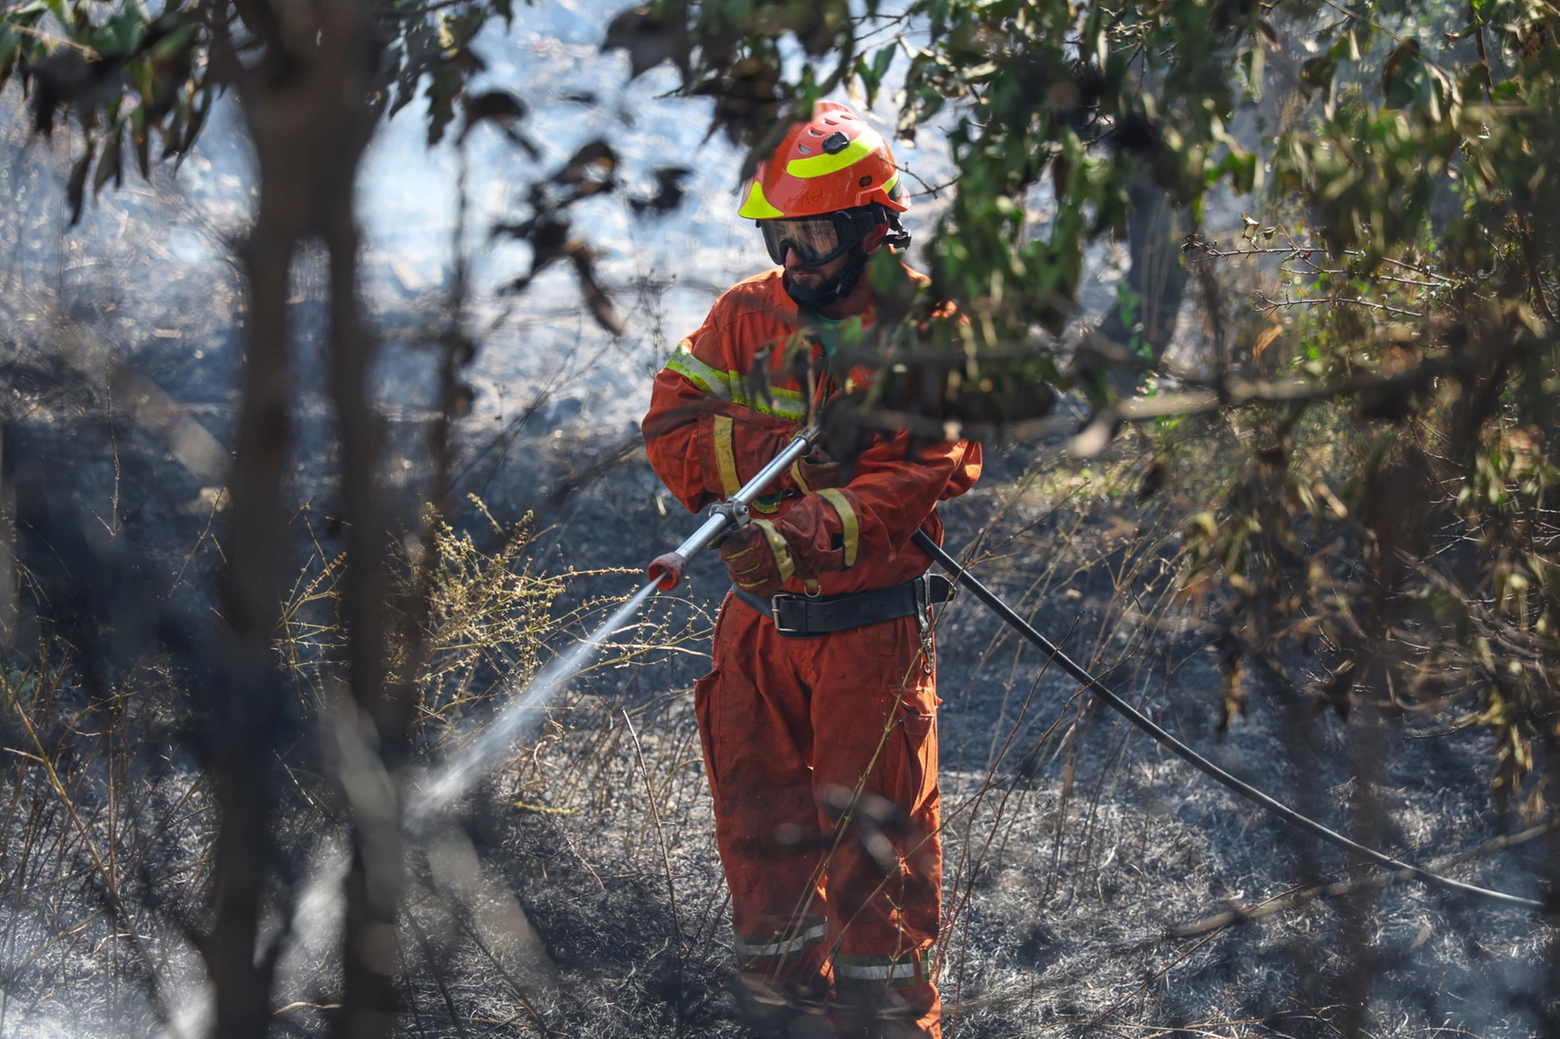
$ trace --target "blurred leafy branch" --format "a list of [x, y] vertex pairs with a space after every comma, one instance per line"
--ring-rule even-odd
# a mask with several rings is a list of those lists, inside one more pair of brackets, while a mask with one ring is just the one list
[[[1463, 723], [1485, 725], [1497, 739], [1496, 796], [1521, 789], [1540, 745], [1559, 735], [1553, 681], [1560, 664], [1560, 526], [1555, 525], [1556, 357], [1553, 301], [1560, 290], [1560, 208], [1552, 204], [1560, 162], [1560, 12], [1543, 0], [1298, 0], [916, 0], [894, 7], [766, 0], [656, 0], [620, 14], [605, 45], [627, 51], [635, 75], [669, 60], [689, 95], [717, 95], [709, 129], [750, 147], [749, 167], [820, 94], [842, 86], [870, 99], [897, 81], [898, 137], [945, 131], [958, 169], [923, 255], [931, 284], [917, 289], [886, 254], [870, 269], [884, 309], [837, 363], [874, 365], [883, 374], [828, 416], [833, 428], [908, 426], [934, 437], [953, 427], [978, 435], [1047, 412], [1058, 393], [1077, 393], [1088, 409], [1074, 453], [1103, 451], [1123, 423], [1142, 423], [1157, 445], [1151, 497], [1179, 458], [1190, 503], [1182, 587], [1189, 601], [1214, 608], [1225, 630], [1226, 723], [1241, 712], [1248, 664], [1345, 712], [1362, 702], [1383, 717], [1459, 704]], [[1145, 182], [1186, 217], [1183, 264], [1199, 291], [1204, 329], [1172, 357], [1091, 334], [1078, 306], [1090, 243], [1123, 239]], [[1245, 216], [1224, 246], [1206, 222], [1239, 195], [1265, 220]], [[1220, 276], [1260, 280], [1246, 306], [1232, 308]], [[959, 319], [934, 317], [942, 300], [957, 304]]]
[[[120, 186], [128, 155], [146, 178], [155, 160], [182, 159], [195, 143], [210, 113], [214, 95], [253, 73], [282, 81], [293, 72], [288, 66], [318, 50], [319, 23], [306, 6], [176, 0], [151, 10], [135, 0], [35, 0], [9, 7], [0, 17], [0, 86], [16, 74], [29, 92], [34, 128], [40, 133], [52, 133], [62, 113], [76, 117], [84, 142], [70, 175], [69, 196], [74, 221], [79, 219], [88, 179], [95, 193], [111, 180]], [[439, 142], [456, 116], [467, 80], [485, 67], [470, 42], [492, 17], [513, 18], [512, 0], [435, 6], [397, 0], [373, 6], [380, 43], [376, 77], [367, 86], [372, 106], [392, 116], [412, 101], [424, 80], [429, 144]], [[499, 121], [524, 111], [480, 111], [478, 115]]]

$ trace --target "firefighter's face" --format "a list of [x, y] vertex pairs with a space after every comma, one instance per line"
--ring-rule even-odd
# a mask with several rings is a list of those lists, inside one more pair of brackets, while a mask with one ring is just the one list
[[784, 266], [788, 277], [793, 284], [809, 289], [822, 289], [837, 277], [849, 261], [850, 257], [849, 253], [837, 257], [821, 265], [814, 266], [805, 263], [794, 248], [787, 247], [784, 261]]

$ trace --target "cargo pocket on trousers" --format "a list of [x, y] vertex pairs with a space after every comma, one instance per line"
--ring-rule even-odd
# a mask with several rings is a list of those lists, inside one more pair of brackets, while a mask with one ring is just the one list
[[717, 774], [714, 751], [714, 735], [715, 714], [719, 708], [717, 703], [719, 679], [719, 670], [713, 670], [695, 682], [694, 691], [696, 722], [698, 727], [708, 783], [713, 797], [717, 794]]
[[912, 796], [908, 808], [912, 811], [919, 809], [936, 790], [938, 751], [936, 729], [936, 713], [920, 713], [914, 704], [902, 704], [900, 730], [906, 742], [906, 767], [909, 773], [908, 795]]

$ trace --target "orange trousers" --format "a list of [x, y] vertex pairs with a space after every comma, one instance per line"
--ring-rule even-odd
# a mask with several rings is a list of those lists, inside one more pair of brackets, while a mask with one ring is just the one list
[[695, 685], [696, 710], [714, 806], [718, 849], [732, 898], [735, 951], [748, 980], [795, 1002], [828, 1007], [845, 1034], [939, 1037], [939, 996], [930, 975], [931, 949], [939, 930], [941, 882], [934, 653], [924, 652], [914, 616], [810, 639], [782, 639], [771, 621], [729, 594], [715, 626], [712, 672]]

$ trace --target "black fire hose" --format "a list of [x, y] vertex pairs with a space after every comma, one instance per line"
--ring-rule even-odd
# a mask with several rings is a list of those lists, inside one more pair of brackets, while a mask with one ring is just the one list
[[1361, 844], [1300, 813], [1222, 769], [1151, 720], [1050, 642], [922, 531], [916, 531], [912, 539], [958, 583], [966, 587], [1008, 625], [1049, 656], [1063, 670], [1149, 736], [1206, 775], [1275, 816], [1304, 831], [1378, 865], [1397, 871], [1403, 877], [1514, 907], [1542, 911], [1547, 908], [1545, 903], [1457, 881], [1419, 868]]

